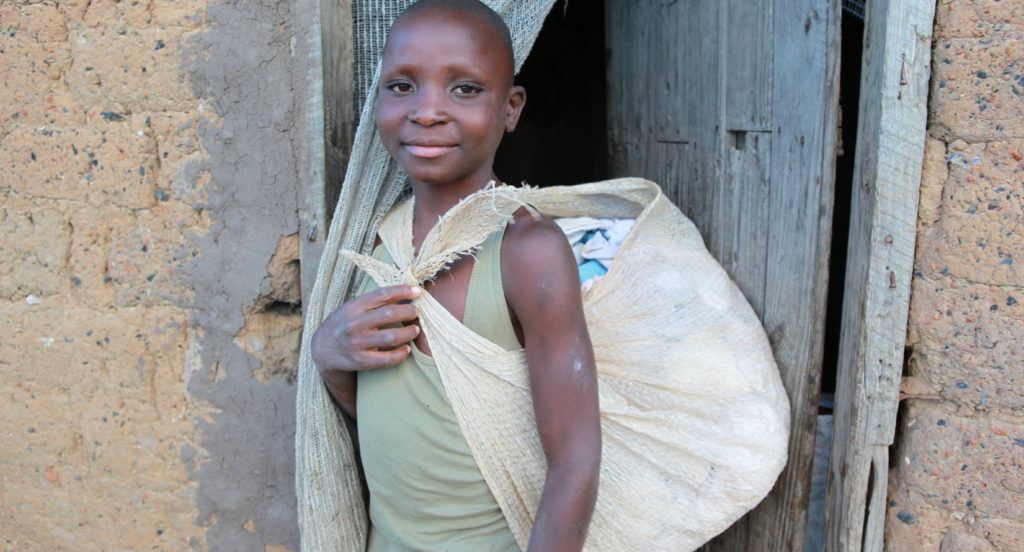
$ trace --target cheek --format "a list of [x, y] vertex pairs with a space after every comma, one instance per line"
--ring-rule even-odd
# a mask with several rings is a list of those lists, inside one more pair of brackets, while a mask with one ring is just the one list
[[381, 135], [382, 139], [390, 138], [394, 133], [401, 118], [397, 108], [386, 102], [382, 102], [378, 104], [376, 112], [376, 124], [378, 131]]
[[506, 123], [506, 113], [504, 109], [491, 109], [474, 119], [474, 127], [482, 139], [492, 144], [499, 142], [504, 134]]

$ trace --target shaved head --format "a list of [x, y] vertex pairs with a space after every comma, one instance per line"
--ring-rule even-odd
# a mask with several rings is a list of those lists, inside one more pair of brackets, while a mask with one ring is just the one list
[[[497, 41], [503, 48], [507, 56], [508, 65], [513, 73], [515, 66], [512, 39], [508, 28], [501, 16], [485, 4], [479, 0], [419, 0], [407, 8], [396, 20], [392, 28], [392, 32], [404, 22], [428, 13], [456, 14], [469, 16], [483, 24], [489, 35], [489, 39]], [[509, 78], [510, 83], [513, 76], [510, 73]]]

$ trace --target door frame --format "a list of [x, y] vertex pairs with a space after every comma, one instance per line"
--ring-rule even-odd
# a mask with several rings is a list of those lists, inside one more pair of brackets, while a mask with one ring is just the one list
[[299, 165], [302, 169], [299, 188], [296, 192], [299, 200], [299, 238], [302, 306], [307, 304], [314, 285], [330, 222], [350, 153], [358, 116], [355, 109], [354, 34], [351, 0], [297, 0], [297, 11], [305, 15], [304, 40], [297, 42], [295, 51], [298, 98], [304, 99], [299, 111], [303, 116], [297, 119], [308, 139], [307, 154]]
[[881, 552], [883, 548], [889, 450], [894, 441], [913, 269], [921, 171], [923, 160], [932, 51], [931, 46], [935, 0], [871, 0], [866, 3], [864, 44], [857, 135], [838, 371], [826, 504], [824, 549], [839, 552]]

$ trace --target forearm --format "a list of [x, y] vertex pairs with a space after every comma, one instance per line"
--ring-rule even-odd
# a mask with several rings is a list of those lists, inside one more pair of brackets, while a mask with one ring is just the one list
[[598, 460], [594, 459], [586, 465], [574, 465], [554, 466], [549, 469], [530, 540], [528, 552], [540, 552], [551, 551], [566, 552], [582, 550], [596, 501], [598, 485]]
[[330, 378], [322, 377], [325, 385], [336, 404], [352, 419], [356, 419], [356, 376], [355, 372], [334, 372]]
[[502, 279], [508, 303], [522, 329], [534, 411], [539, 436], [547, 463], [547, 474], [528, 548], [529, 552], [579, 552], [583, 547], [596, 502], [602, 446], [597, 375], [593, 350], [588, 333], [581, 299], [577, 264], [565, 236], [553, 221], [532, 219], [525, 215], [508, 227], [502, 247]]

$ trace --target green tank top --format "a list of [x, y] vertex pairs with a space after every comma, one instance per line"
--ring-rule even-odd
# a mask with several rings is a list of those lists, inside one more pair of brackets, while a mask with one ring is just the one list
[[[520, 550], [494, 497], [483, 478], [458, 424], [433, 360], [413, 346], [413, 353], [397, 366], [361, 372], [357, 376], [357, 420], [361, 459], [370, 493], [370, 552], [427, 551], [465, 552], [512, 551]], [[521, 348], [511, 323], [501, 281], [500, 248], [503, 231], [493, 233], [477, 252], [468, 288], [463, 324], [476, 333], [509, 350]], [[385, 263], [394, 264], [385, 247], [378, 246], [372, 256]], [[362, 295], [379, 287], [367, 277], [357, 292]]]

